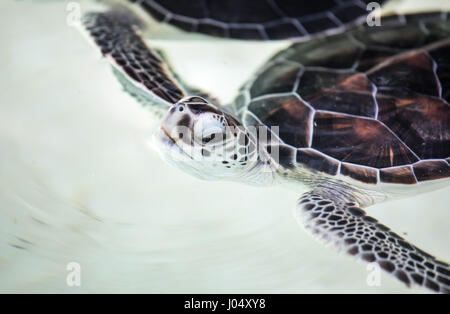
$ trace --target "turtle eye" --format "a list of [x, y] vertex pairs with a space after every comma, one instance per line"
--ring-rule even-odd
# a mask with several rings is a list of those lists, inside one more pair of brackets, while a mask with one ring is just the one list
[[208, 114], [204, 114], [199, 117], [194, 126], [194, 135], [197, 141], [203, 144], [215, 144], [220, 142], [225, 139], [225, 128], [224, 124], [220, 121], [213, 115]]
[[213, 144], [218, 143], [224, 140], [224, 136], [225, 134], [221, 131], [217, 131], [219, 132], [208, 133], [210, 134], [204, 134], [201, 140], [203, 144]]
[[214, 133], [213, 133], [210, 135], [202, 138], [202, 143], [206, 144], [207, 143], [208, 143], [212, 140], [214, 139], [216, 134]]

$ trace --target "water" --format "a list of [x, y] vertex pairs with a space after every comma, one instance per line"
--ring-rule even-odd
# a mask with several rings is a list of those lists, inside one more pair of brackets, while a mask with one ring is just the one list
[[[366, 284], [366, 266], [319, 244], [298, 226], [291, 214], [301, 190], [297, 193], [277, 187], [260, 188], [231, 183], [200, 181], [166, 164], [146, 145], [156, 122], [121, 89], [106, 63], [100, 61], [94, 51], [73, 27], [66, 26], [65, 2], [38, 3], [3, 1], [0, 5], [1, 18], [0, 39], [2, 43], [0, 85], [0, 285], [0, 292], [177, 292], [242, 293], [355, 292], [368, 293], [424, 292], [418, 289], [409, 290], [389, 276], [383, 274], [380, 287], [371, 287]], [[167, 48], [174, 65], [182, 75], [225, 101], [231, 100], [236, 89], [260, 63], [282, 44], [273, 44], [255, 49], [253, 44], [210, 42], [199, 39], [195, 41], [156, 41]], [[425, 250], [449, 262], [449, 187], [428, 194], [374, 206], [368, 212]], [[71, 262], [80, 263], [82, 274], [81, 287], [68, 287], [66, 265]]]

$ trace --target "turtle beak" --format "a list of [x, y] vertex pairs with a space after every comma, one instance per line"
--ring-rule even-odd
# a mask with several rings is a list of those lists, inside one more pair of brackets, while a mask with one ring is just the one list
[[171, 107], [161, 123], [161, 129], [164, 134], [171, 140], [175, 143], [179, 140], [182, 140], [188, 144], [190, 144], [190, 136], [193, 125], [192, 113], [187, 106], [183, 103], [177, 103]]

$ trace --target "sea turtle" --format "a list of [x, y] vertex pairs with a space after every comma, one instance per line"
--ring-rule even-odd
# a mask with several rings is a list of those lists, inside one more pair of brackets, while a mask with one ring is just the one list
[[295, 212], [296, 217], [313, 235], [362, 260], [375, 263], [409, 286], [415, 284], [443, 293], [450, 293], [450, 266], [421, 250], [366, 214], [362, 208], [389, 199], [411, 195], [448, 185], [450, 173], [450, 20], [445, 12], [408, 15], [392, 15], [381, 18], [379, 25], [371, 27], [364, 23], [365, 3], [357, 0], [318, 1], [305, 5], [300, 1], [197, 1], [141, 0], [132, 9], [143, 8], [155, 17], [185, 30], [205, 33], [211, 35], [244, 39], [293, 39], [294, 43], [274, 56], [244, 85], [233, 103], [225, 106], [203, 92], [194, 89], [179, 80], [160, 55], [145, 44], [138, 29], [145, 24], [126, 8], [84, 14], [83, 25], [104, 56], [112, 63], [114, 72], [128, 92], [162, 118], [155, 139], [164, 158], [185, 171], [205, 179], [230, 180], [261, 185], [271, 185], [285, 182], [299, 191], [307, 190], [299, 199]]

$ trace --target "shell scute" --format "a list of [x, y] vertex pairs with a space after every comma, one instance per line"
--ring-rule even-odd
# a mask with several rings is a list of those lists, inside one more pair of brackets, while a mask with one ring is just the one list
[[389, 183], [412, 184], [418, 183], [413, 172], [413, 170], [411, 166], [401, 166], [399, 167], [381, 169], [380, 172], [380, 179], [382, 182]]
[[300, 70], [301, 66], [297, 64], [287, 63], [275, 63], [263, 71], [258, 77], [252, 85], [250, 91], [250, 95], [254, 98], [266, 94], [291, 92], [294, 88], [294, 85], [297, 77]]
[[278, 161], [279, 164], [285, 168], [289, 169], [295, 167], [296, 153], [296, 149], [286, 145], [270, 145], [270, 147], [271, 157]]
[[345, 176], [347, 176], [359, 181], [369, 184], [377, 184], [378, 180], [378, 170], [373, 168], [365, 167], [353, 164], [351, 164], [343, 162], [341, 165], [340, 173]]
[[429, 97], [424, 95], [411, 92], [382, 91], [378, 93], [377, 98], [379, 109], [379, 120], [389, 127], [409, 148], [422, 159], [445, 158], [450, 156], [450, 108], [442, 99]]
[[[350, 41], [343, 42], [341, 38], [333, 38], [321, 39], [304, 43], [301, 47], [297, 47], [293, 46], [292, 48], [296, 48], [284, 53], [286, 60], [292, 61], [308, 67], [320, 67], [336, 69], [349, 69], [353, 67], [358, 58], [362, 54], [363, 48], [358, 43]], [[327, 49], [323, 49], [325, 45]]]
[[316, 150], [312, 149], [304, 148], [306, 149], [297, 149], [297, 156], [296, 161], [301, 164], [311, 169], [322, 172], [332, 175], [336, 175], [338, 171], [339, 167], [339, 162]]
[[369, 31], [355, 32], [354, 37], [359, 41], [367, 46], [376, 46], [387, 47], [391, 50], [409, 49], [418, 48], [422, 46], [427, 36], [422, 29], [418, 28], [417, 25], [406, 25], [401, 28], [401, 36], [399, 36], [399, 28], [394, 26], [380, 27], [373, 27]]
[[387, 127], [375, 120], [371, 119], [366, 119], [339, 114], [320, 112], [315, 113], [312, 147], [339, 160], [356, 164], [377, 168], [382, 168], [408, 164], [419, 160]]
[[450, 176], [450, 165], [446, 161], [442, 160], [426, 160], [417, 163], [413, 165], [414, 172], [416, 177], [418, 181], [424, 181], [441, 179], [446, 178]]
[[434, 64], [427, 52], [419, 50], [419, 51], [398, 57], [395, 57], [388, 62], [374, 68], [368, 71], [367, 74], [371, 81], [373, 81], [378, 88], [394, 88], [407, 89], [426, 95], [435, 96], [439, 96], [440, 90], [440, 84], [434, 72]]
[[311, 125], [313, 110], [295, 95], [286, 95], [288, 96], [270, 97], [253, 101], [249, 106], [249, 110], [255, 114], [261, 121], [263, 123], [273, 129], [279, 126], [279, 135], [285, 143], [297, 147], [307, 147], [310, 145], [310, 141], [312, 125]]
[[436, 74], [439, 79], [441, 90], [441, 97], [450, 103], [450, 67], [449, 60], [450, 52], [450, 45], [443, 45], [433, 49], [429, 52], [430, 56], [434, 59], [436, 66]]
[[317, 110], [324, 110], [351, 114], [370, 117], [375, 117], [376, 107], [375, 99], [373, 98], [374, 86], [363, 73], [349, 72], [317, 71], [311, 70], [302, 74], [297, 92], [306, 101]]

